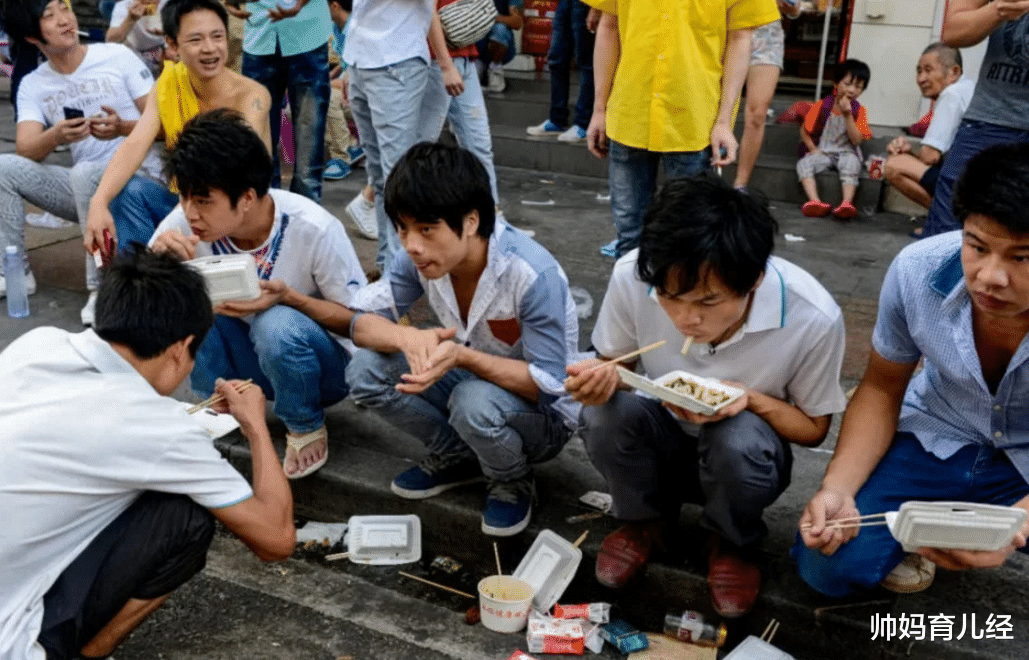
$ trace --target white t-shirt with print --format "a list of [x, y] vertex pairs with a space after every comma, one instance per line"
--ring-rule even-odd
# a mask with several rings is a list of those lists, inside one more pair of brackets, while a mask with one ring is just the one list
[[[102, 106], [113, 108], [123, 120], [138, 120], [141, 114], [134, 100], [147, 96], [154, 84], [153, 76], [143, 61], [124, 44], [90, 44], [82, 63], [70, 74], [59, 73], [46, 61], [24, 78], [18, 92], [18, 122], [35, 121], [49, 128], [65, 118], [64, 107], [79, 109], [88, 117], [104, 113]], [[120, 137], [110, 140], [99, 140], [90, 136], [70, 145], [73, 162], [108, 162], [124, 138]], [[162, 180], [159, 152], [152, 148], [141, 168], [152, 178]]]
[[0, 542], [0, 657], [6, 660], [45, 660], [45, 651], [37, 643], [44, 612], [43, 597], [63, 571], [96, 537], [147, 490], [186, 495], [203, 507], [214, 509], [232, 506], [252, 496], [250, 484], [218, 453], [207, 430], [178, 401], [162, 396], [106, 342], [90, 330], [77, 334], [46, 326], [26, 333], [0, 354], [0, 506], [4, 516]]
[[[255, 256], [262, 279], [280, 280], [299, 293], [336, 302], [348, 307], [355, 292], [366, 284], [367, 280], [352, 244], [341, 222], [318, 204], [303, 196], [285, 190], [273, 189], [268, 192], [275, 205], [273, 227], [264, 244], [252, 250], [241, 250], [227, 238], [213, 243], [201, 242], [196, 245], [196, 257], [235, 253], [249, 253]], [[188, 236], [193, 234], [180, 206], [171, 212], [154, 232], [150, 245], [165, 231], [174, 230]], [[336, 336], [337, 340], [350, 352], [355, 348], [350, 340]]]

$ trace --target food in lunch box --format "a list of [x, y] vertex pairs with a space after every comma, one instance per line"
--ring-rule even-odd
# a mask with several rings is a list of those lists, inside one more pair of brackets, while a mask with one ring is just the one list
[[725, 392], [714, 388], [705, 386], [694, 380], [678, 377], [673, 380], [662, 385], [676, 392], [707, 404], [716, 407], [730, 400], [731, 396]]

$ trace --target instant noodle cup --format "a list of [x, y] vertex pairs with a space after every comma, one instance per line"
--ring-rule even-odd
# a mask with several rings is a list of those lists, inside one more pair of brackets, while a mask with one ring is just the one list
[[481, 580], [478, 585], [481, 621], [485, 627], [496, 632], [509, 633], [520, 631], [526, 627], [534, 593], [529, 584], [515, 577], [506, 575], [492, 575]]

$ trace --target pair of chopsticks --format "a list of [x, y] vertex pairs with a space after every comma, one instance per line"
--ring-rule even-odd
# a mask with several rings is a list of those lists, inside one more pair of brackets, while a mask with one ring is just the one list
[[[208, 408], [224, 400], [223, 396], [216, 393], [207, 399], [196, 404], [187, 410], [187, 414], [194, 414], [206, 408]], [[239, 394], [253, 386], [252, 379], [249, 379], [237, 385], [235, 389]]]
[[771, 644], [774, 637], [779, 628], [780, 622], [773, 618], [765, 629], [760, 638], [765, 643]]
[[[878, 513], [859, 516], [843, 518], [828, 521], [825, 525], [825, 529], [842, 529], [863, 527], [887, 525], [888, 523], [885, 519], [886, 513]], [[801, 524], [801, 529], [809, 529], [813, 526], [809, 523]]]
[[583, 371], [580, 375], [585, 375], [608, 365], [620, 363], [654, 349], [664, 345], [666, 340], [659, 341], [637, 350], [599, 364]]

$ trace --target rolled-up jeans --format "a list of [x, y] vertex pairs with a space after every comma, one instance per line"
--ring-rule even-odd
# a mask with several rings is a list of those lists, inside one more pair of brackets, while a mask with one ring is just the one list
[[191, 378], [192, 389], [201, 396], [210, 396], [217, 378], [234, 379], [252, 379], [274, 403], [274, 412], [293, 434], [302, 434], [316, 430], [324, 424], [324, 408], [342, 400], [348, 393], [345, 372], [350, 356], [335, 338], [309, 317], [290, 307], [279, 304], [253, 316], [249, 324], [240, 319], [219, 315], [198, 350]]
[[637, 247], [642, 230], [643, 218], [654, 196], [659, 163], [663, 163], [667, 179], [686, 178], [703, 172], [710, 166], [711, 156], [710, 148], [693, 152], [657, 152], [628, 146], [609, 139], [609, 180], [612, 214], [618, 240], [617, 253], [619, 257]]
[[485, 475], [489, 480], [510, 481], [528, 475], [530, 464], [546, 461], [558, 454], [572, 433], [560, 416], [547, 407], [534, 403], [460, 368], [452, 370], [419, 395], [401, 393], [394, 387], [410, 369], [403, 353], [386, 354], [364, 349], [356, 351], [347, 369], [347, 378], [354, 402], [361, 406], [374, 409], [389, 423], [421, 440], [432, 453], [449, 456], [464, 454], [476, 456]]

